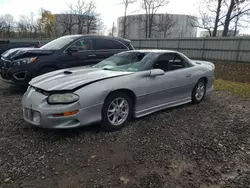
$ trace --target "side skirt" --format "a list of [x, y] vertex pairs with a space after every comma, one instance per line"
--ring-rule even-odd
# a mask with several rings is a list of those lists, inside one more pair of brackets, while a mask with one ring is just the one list
[[166, 103], [152, 107], [139, 111], [136, 111], [135, 113], [135, 117], [137, 118], [148, 115], [155, 112], [168, 108], [172, 107], [177, 106], [191, 102], [191, 97], [189, 97], [187, 98], [175, 101], [168, 103]]

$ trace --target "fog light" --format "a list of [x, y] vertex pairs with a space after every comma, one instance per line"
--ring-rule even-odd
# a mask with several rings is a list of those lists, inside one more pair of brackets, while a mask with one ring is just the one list
[[33, 111], [33, 121], [36, 123], [40, 123], [41, 119], [40, 113], [36, 111]]

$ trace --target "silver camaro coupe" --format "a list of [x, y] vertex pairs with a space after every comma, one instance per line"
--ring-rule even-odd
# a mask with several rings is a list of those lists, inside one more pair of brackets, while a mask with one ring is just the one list
[[119, 130], [133, 117], [138, 118], [163, 109], [191, 102], [194, 103], [199, 103], [203, 100], [204, 96], [213, 90], [214, 73], [215, 67], [213, 63], [209, 62], [192, 60], [181, 53], [175, 51], [161, 50], [132, 50], [114, 55], [91, 67], [78, 67], [54, 71], [37, 77], [30, 81], [29, 86], [22, 99], [24, 120], [33, 125], [46, 128], [73, 128], [81, 126], [85, 126], [96, 122], [100, 122], [101, 126], [108, 131], [114, 131]]

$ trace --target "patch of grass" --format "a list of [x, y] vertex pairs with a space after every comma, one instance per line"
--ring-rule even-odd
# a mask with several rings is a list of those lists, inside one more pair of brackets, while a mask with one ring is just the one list
[[218, 79], [214, 81], [214, 89], [218, 91], [228, 91], [241, 96], [250, 98], [250, 84], [246, 83], [237, 82], [229, 81]]

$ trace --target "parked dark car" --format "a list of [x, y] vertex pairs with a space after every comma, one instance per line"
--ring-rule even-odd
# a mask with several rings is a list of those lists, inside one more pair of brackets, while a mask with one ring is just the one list
[[1, 59], [2, 63], [2, 67], [0, 67], [0, 72], [2, 79], [6, 82], [17, 84], [26, 84], [33, 78], [42, 74], [57, 70], [62, 69], [73, 67], [91, 65], [95, 64], [115, 54], [123, 51], [134, 50], [130, 40], [125, 39], [117, 37], [102, 36], [94, 35], [68, 35], [56, 39], [50, 42], [39, 48], [22, 48], [12, 49], [7, 51], [3, 53]]

